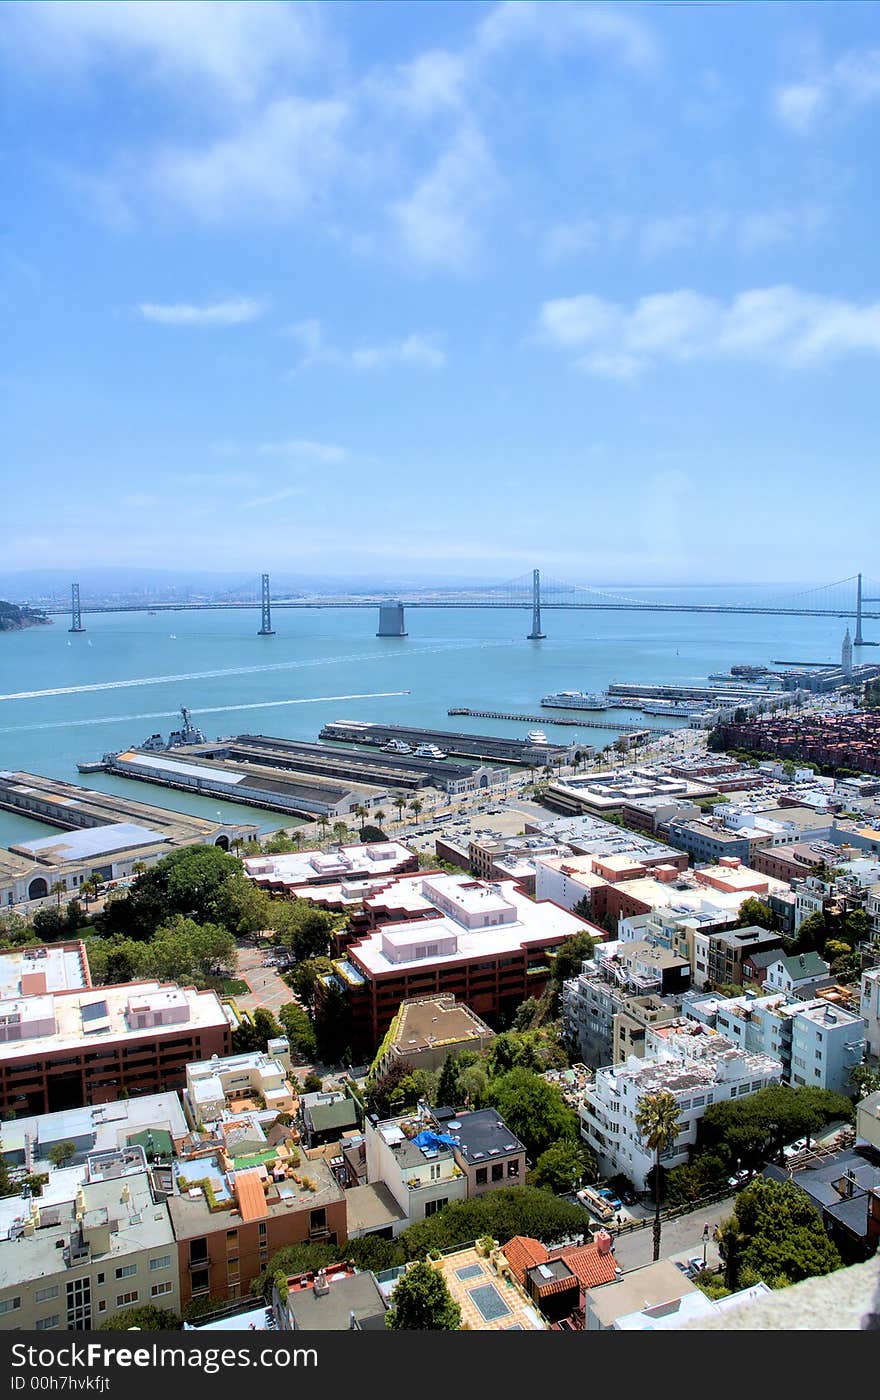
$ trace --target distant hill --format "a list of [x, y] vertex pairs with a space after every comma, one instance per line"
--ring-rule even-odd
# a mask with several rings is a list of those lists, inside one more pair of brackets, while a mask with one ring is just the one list
[[20, 629], [31, 626], [49, 624], [52, 620], [43, 612], [27, 607], [0, 600], [0, 632]]

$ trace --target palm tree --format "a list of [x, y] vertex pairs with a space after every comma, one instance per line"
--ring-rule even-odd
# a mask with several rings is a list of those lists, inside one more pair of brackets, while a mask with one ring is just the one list
[[353, 809], [353, 813], [358, 817], [360, 825], [360, 837], [363, 841], [365, 821], [367, 816], [367, 807], [362, 803], [357, 803]]
[[338, 821], [333, 824], [333, 835], [339, 845], [342, 845], [349, 833], [346, 823]]
[[66, 890], [66, 885], [64, 881], [58, 880], [53, 883], [51, 887], [51, 893], [56, 896], [58, 909], [60, 910], [62, 901], [62, 897]]
[[326, 814], [322, 814], [317, 818], [317, 823], [322, 839], [326, 839], [326, 834], [329, 827], [329, 820]]
[[412, 812], [415, 818], [417, 819], [423, 809], [423, 805], [419, 799], [413, 799], [408, 804], [408, 810]]
[[391, 800], [396, 809], [398, 814], [398, 822], [402, 821], [402, 813], [407, 804], [407, 799], [405, 795], [398, 792], [393, 795]]
[[136, 877], [146, 872], [147, 868], [148, 868], [146, 862], [142, 860], [135, 860], [132, 864], [131, 869], [131, 873]]
[[655, 1204], [655, 1214], [653, 1232], [653, 1258], [655, 1263], [660, 1258], [661, 1226], [661, 1199], [660, 1162], [661, 1156], [674, 1142], [679, 1132], [680, 1122], [678, 1105], [674, 1095], [666, 1090], [645, 1095], [640, 1099], [635, 1117], [635, 1123], [647, 1147], [655, 1152], [654, 1178]]
[[378, 809], [373, 812], [373, 818], [376, 824], [381, 827], [382, 823], [386, 820], [387, 814], [384, 810]]

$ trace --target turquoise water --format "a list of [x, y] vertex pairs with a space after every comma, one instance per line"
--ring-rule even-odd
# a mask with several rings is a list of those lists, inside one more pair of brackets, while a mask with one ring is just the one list
[[[38, 772], [197, 814], [255, 820], [264, 831], [281, 825], [281, 816], [98, 774], [79, 777], [75, 762], [141, 742], [150, 733], [176, 727], [179, 707], [185, 703], [209, 738], [243, 731], [314, 740], [325, 721], [355, 718], [520, 735], [534, 725], [446, 716], [450, 705], [540, 713], [540, 695], [559, 689], [603, 690], [610, 681], [697, 682], [736, 663], [766, 663], [778, 659], [830, 660], [839, 656], [844, 620], [731, 615], [545, 612], [546, 641], [526, 641], [531, 615], [525, 611], [408, 610], [406, 639], [376, 639], [377, 616], [373, 610], [275, 611], [275, 637], [257, 637], [258, 612], [88, 615], [86, 634], [68, 636], [69, 618], [58, 616], [52, 626], [0, 634], [0, 768]], [[615, 734], [585, 725], [576, 730], [546, 725], [546, 733], [605, 746]], [[32, 832], [36, 824], [0, 811], [0, 846]], [[698, 601], [724, 601], [720, 590], [703, 590]], [[631, 722], [641, 717], [628, 711], [617, 713]], [[666, 589], [662, 598], [682, 596]]]

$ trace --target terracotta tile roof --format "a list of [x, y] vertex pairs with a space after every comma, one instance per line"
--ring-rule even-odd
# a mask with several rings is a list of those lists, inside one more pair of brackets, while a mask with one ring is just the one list
[[502, 1251], [519, 1283], [523, 1284], [527, 1270], [539, 1264], [547, 1262], [548, 1252], [543, 1243], [531, 1237], [517, 1236], [512, 1239], [503, 1247]]
[[614, 1281], [616, 1274], [616, 1264], [613, 1253], [600, 1254], [595, 1244], [581, 1246], [560, 1248], [547, 1255], [547, 1261], [560, 1258], [576, 1275], [583, 1289]]
[[235, 1178], [235, 1187], [238, 1206], [243, 1221], [248, 1222], [268, 1218], [269, 1213], [264, 1193], [262, 1176], [256, 1168], [237, 1172]]
[[[548, 1296], [574, 1289], [576, 1300], [580, 1297], [580, 1283], [573, 1270], [569, 1277], [557, 1278], [546, 1281], [535, 1280], [538, 1290], [538, 1294], [541, 1299]], [[567, 1267], [569, 1261], [564, 1261]]]

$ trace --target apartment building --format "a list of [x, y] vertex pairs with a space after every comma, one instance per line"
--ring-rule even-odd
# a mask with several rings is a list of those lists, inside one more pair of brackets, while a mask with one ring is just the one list
[[275, 1253], [286, 1246], [309, 1242], [344, 1243], [347, 1238], [346, 1196], [326, 1162], [320, 1158], [300, 1163], [298, 1154], [270, 1149], [268, 1161], [260, 1161], [260, 1153], [247, 1152], [247, 1165], [231, 1155], [227, 1149], [200, 1151], [174, 1164], [175, 1191], [168, 1203], [176, 1247], [182, 1309], [195, 1299], [215, 1298], [226, 1302], [248, 1294], [251, 1283], [262, 1273]]
[[552, 903], [531, 901], [511, 880], [488, 884], [464, 875], [436, 874], [402, 878], [394, 892], [412, 914], [409, 918], [383, 924], [350, 945], [345, 958], [335, 960], [333, 971], [318, 982], [316, 1012], [321, 1017], [331, 986], [346, 996], [351, 1016], [351, 1042], [355, 1053], [374, 1054], [403, 1000], [450, 993], [490, 1022], [530, 996], [540, 996], [550, 976], [550, 959], [566, 939], [591, 928], [598, 938], [601, 932]]
[[0, 998], [0, 1113], [35, 1114], [115, 1100], [121, 1095], [150, 1094], [183, 1087], [187, 1063], [213, 1054], [226, 1055], [230, 1050], [231, 1030], [229, 1019], [216, 993], [154, 981], [48, 991], [31, 990], [29, 981], [21, 994]]
[[466, 1005], [459, 1003], [453, 995], [445, 994], [404, 1001], [399, 1008], [383, 1042], [381, 1055], [375, 1066], [375, 1074], [383, 1074], [393, 1063], [404, 1062], [410, 1070], [423, 1069], [430, 1071], [442, 1068], [447, 1055], [468, 1051], [480, 1053], [494, 1040], [495, 1032]]
[[635, 1125], [640, 1100], [648, 1094], [667, 1091], [676, 1098], [681, 1123], [675, 1142], [660, 1156], [667, 1170], [686, 1163], [696, 1140], [698, 1123], [710, 1104], [752, 1093], [781, 1079], [781, 1063], [765, 1054], [748, 1052], [708, 1026], [695, 1022], [683, 1020], [647, 1030], [644, 1060], [634, 1060], [597, 1069], [593, 1084], [587, 1087], [579, 1115], [581, 1136], [597, 1157], [603, 1175], [622, 1174], [630, 1179], [637, 1191], [644, 1191], [655, 1158]]
[[615, 1056], [615, 1046], [631, 1045], [636, 1054], [646, 1025], [677, 1015], [680, 997], [690, 986], [690, 964], [670, 950], [643, 941], [630, 943], [617, 942], [597, 946], [593, 959], [585, 962], [578, 977], [565, 981], [562, 991], [562, 1023], [566, 1042], [582, 1062], [592, 1066], [607, 1063]]
[[866, 1027], [866, 1050], [871, 1057], [880, 1057], [880, 967], [867, 969], [861, 974], [859, 1011]]
[[154, 1192], [143, 1146], [133, 1145], [89, 1154], [84, 1164], [49, 1170], [40, 1197], [13, 1196], [0, 1199], [0, 1327], [5, 1330], [40, 1331], [88, 1330], [101, 1325], [127, 1306], [153, 1304], [179, 1314], [181, 1304], [176, 1249], [168, 1206]]
[[748, 993], [741, 997], [719, 1000], [708, 997], [702, 1004], [685, 1002], [683, 1007], [686, 1017], [695, 1017], [747, 1051], [769, 1055], [780, 1062], [782, 1082], [797, 1086], [811, 1086], [846, 1095], [852, 1094], [851, 1070], [863, 1060], [866, 1041], [866, 1027], [861, 1017], [838, 1005], [832, 1005], [821, 997], [805, 1002], [782, 993], [759, 997]]

